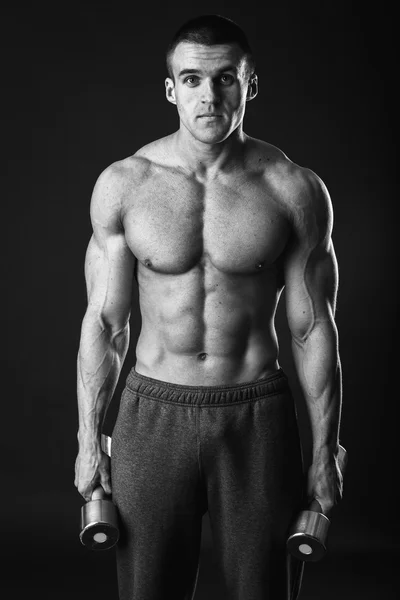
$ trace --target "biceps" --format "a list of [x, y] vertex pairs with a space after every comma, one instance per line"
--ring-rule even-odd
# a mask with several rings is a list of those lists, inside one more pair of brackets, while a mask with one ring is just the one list
[[126, 243], [123, 233], [109, 235], [101, 247], [93, 235], [90, 241], [86, 254], [85, 267], [85, 274], [88, 298], [88, 309], [95, 312], [103, 321], [107, 325], [118, 330], [127, 324], [131, 309], [132, 284], [134, 265], [134, 257]]
[[333, 321], [336, 308], [336, 300], [338, 285], [338, 268], [333, 245], [331, 242], [326, 248], [317, 247], [312, 250], [308, 256], [302, 256], [294, 257], [289, 263], [285, 272], [286, 298], [286, 309], [289, 328], [293, 336], [300, 340], [306, 339], [317, 324], [323, 321]]

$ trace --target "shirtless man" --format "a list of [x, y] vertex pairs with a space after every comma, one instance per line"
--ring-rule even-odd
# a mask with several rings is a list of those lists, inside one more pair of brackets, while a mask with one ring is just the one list
[[[342, 479], [337, 463], [341, 406], [341, 371], [334, 317], [338, 282], [338, 269], [331, 237], [333, 216], [328, 190], [316, 174], [291, 162], [280, 149], [243, 133], [244, 106], [257, 95], [257, 80], [250, 48], [241, 29], [224, 17], [204, 16], [186, 23], [176, 34], [167, 53], [166, 99], [178, 108], [180, 130], [140, 149], [135, 155], [111, 165], [98, 177], [91, 203], [92, 235], [87, 251], [85, 267], [89, 304], [83, 321], [78, 360], [79, 447], [75, 483], [84, 500], [90, 500], [94, 488], [100, 484], [116, 503], [121, 521], [121, 537], [116, 549], [120, 600], [192, 599], [197, 580], [202, 516], [208, 511], [222, 581], [230, 600], [286, 600], [285, 543], [289, 525], [304, 501], [317, 500], [327, 516], [342, 496]], [[285, 373], [279, 365], [274, 316], [284, 286], [295, 364], [310, 416], [313, 438], [312, 465], [304, 477], [294, 403]], [[142, 324], [136, 350], [137, 363], [128, 376], [113, 434], [112, 462], [100, 449], [101, 426], [128, 348], [133, 278], [137, 278]]]

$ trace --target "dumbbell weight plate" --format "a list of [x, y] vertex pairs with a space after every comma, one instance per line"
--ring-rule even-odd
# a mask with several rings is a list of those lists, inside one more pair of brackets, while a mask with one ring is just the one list
[[110, 548], [116, 544], [119, 538], [119, 533], [117, 515], [115, 505], [110, 501], [103, 499], [98, 499], [86, 503], [81, 509], [81, 528], [80, 539], [83, 545], [93, 550], [105, 550]]
[[321, 513], [313, 511], [302, 511], [299, 516], [294, 525], [287, 541], [287, 548], [291, 555], [303, 561], [318, 561], [326, 554], [326, 539], [330, 523], [329, 519]]

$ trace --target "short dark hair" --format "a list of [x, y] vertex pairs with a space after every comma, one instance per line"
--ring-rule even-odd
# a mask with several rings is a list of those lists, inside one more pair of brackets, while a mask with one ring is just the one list
[[169, 76], [174, 80], [171, 63], [171, 58], [175, 49], [180, 42], [187, 42], [210, 46], [219, 44], [236, 43], [244, 53], [248, 68], [249, 76], [255, 72], [255, 62], [254, 57], [246, 36], [242, 29], [233, 21], [226, 17], [215, 14], [197, 16], [183, 24], [174, 35], [167, 49], [166, 56], [166, 63]]

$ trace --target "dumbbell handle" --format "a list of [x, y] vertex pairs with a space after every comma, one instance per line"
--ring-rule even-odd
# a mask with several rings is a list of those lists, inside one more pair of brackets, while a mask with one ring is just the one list
[[102, 486], [99, 486], [95, 488], [92, 493], [91, 501], [98, 500], [103, 500], [107, 499], [105, 492]]

